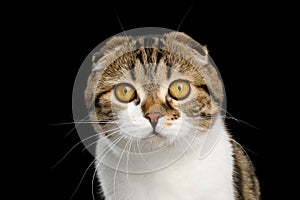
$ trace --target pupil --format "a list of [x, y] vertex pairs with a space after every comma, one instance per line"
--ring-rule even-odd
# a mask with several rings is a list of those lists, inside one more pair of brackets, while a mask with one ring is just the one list
[[123, 91], [126, 96], [127, 91], [128, 91], [126, 86]]
[[182, 89], [182, 84], [178, 84], [178, 87], [179, 93]]

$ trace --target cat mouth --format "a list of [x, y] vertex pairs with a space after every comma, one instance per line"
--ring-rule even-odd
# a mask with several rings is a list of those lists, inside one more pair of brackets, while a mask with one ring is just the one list
[[150, 134], [151, 135], [155, 135], [153, 136], [158, 135], [160, 134], [154, 129]]
[[163, 135], [155, 130], [154, 130], [150, 132], [148, 136], [148, 138], [156, 137], [159, 138], [165, 138]]

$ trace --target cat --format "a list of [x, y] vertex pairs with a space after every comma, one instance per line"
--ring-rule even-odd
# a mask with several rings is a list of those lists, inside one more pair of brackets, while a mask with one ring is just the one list
[[[94, 127], [99, 136], [96, 148], [96, 158], [95, 167], [104, 198], [108, 200], [172, 200], [176, 199], [199, 200], [260, 200], [260, 187], [251, 162], [226, 129], [221, 111], [224, 100], [224, 89], [220, 78], [206, 47], [201, 45], [186, 34], [178, 32], [133, 36], [114, 36], [98, 51], [93, 55], [93, 68], [89, 78], [85, 94], [85, 98], [91, 121], [95, 122]], [[218, 136], [207, 156], [199, 159], [199, 154], [202, 150], [206, 137], [216, 132]]]

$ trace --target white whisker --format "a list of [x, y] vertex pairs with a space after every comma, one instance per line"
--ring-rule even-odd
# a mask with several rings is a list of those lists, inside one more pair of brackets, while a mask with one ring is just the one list
[[[95, 200], [94, 193], [93, 185], [96, 174], [97, 171], [102, 161], [106, 156], [112, 149], [112, 148], [120, 142], [125, 136], [121, 136], [119, 137], [112, 142], [109, 146], [105, 148], [105, 152], [106, 150], [105, 154], [102, 157], [98, 162], [97, 167], [96, 165], [95, 170], [92, 177], [92, 192], [93, 200]], [[108, 149], [107, 152], [106, 149], [107, 149]]]
[[[251, 166], [252, 170], [254, 170], [254, 167], [252, 162], [248, 154], [242, 145], [235, 140], [233, 139], [230, 140], [233, 141], [235, 143], [239, 146], [240, 146], [240, 147], [248, 159]], [[246, 149], [250, 151], [247, 147]], [[253, 152], [252, 150], [251, 152]]]
[[196, 1], [194, 1], [185, 14], [179, 24], [176, 30], [176, 34], [178, 32], [182, 24], [192, 9]]
[[129, 180], [129, 156], [132, 144], [132, 140], [133, 142], [132, 138], [133, 137], [130, 138], [129, 149], [127, 155], [127, 161], [126, 165], [127, 163], [127, 168], [126, 173], [127, 171], [127, 177], [126, 175], [127, 179], [128, 184], [132, 185], [131, 184]]
[[53, 164], [52, 169], [54, 168], [62, 162], [73, 150], [74, 149], [80, 144], [84, 141], [85, 141], [91, 138], [98, 136], [98, 134], [96, 134], [91, 136], [87, 138], [86, 138], [83, 140], [82, 140], [74, 145], [60, 160], [54, 165]]
[[[75, 148], [83, 142], [92, 138], [93, 138], [97, 136], [99, 136], [99, 134], [94, 134], [96, 135], [93, 135], [81, 140], [81, 141], [75, 144], [63, 157], [54, 165], [53, 165], [52, 169], [59, 165]], [[105, 133], [111, 131], [118, 130], [118, 128], [114, 129], [108, 130], [104, 132], [101, 133]]]
[[[73, 124], [73, 122], [64, 122], [60, 123], [51, 123], [47, 125], [55, 125], [53, 126], [58, 125], [64, 125]], [[80, 120], [78, 121], [83, 121], [89, 117], [89, 115], [87, 115], [87, 116]]]
[[84, 150], [89, 148], [91, 146], [97, 143], [101, 140], [105, 138], [107, 138], [117, 133], [121, 132], [121, 130], [116, 130], [118, 131], [114, 131], [114, 132], [107, 135], [103, 136], [98, 140], [86, 146], [82, 151], [84, 151]]
[[[190, 145], [191, 146], [189, 146], [191, 150], [195, 153], [197, 153], [193, 146], [193, 142], [195, 141], [193, 141], [189, 144], [188, 140], [187, 142], [186, 139], [187, 138], [183, 137], [183, 141]], [[194, 135], [193, 140], [194, 140], [198, 139], [196, 137], [196, 135]]]
[[117, 200], [116, 197], [116, 178], [118, 169], [124, 153], [126, 149], [128, 144], [130, 141], [128, 141], [125, 146], [121, 154], [116, 167], [113, 180], [114, 197], [115, 200]]
[[[76, 125], [64, 136], [66, 138], [72, 131], [73, 133], [73, 130], [77, 129], [78, 125]], [[88, 115], [81, 120], [82, 121], [83, 121], [88, 118], [89, 118], [89, 115]]]
[[187, 119], [195, 121], [203, 120], [208, 119], [216, 119], [220, 117], [220, 118], [225, 119], [231, 119], [235, 121], [240, 124], [244, 124], [250, 127], [261, 131], [261, 129], [247, 122], [240, 119], [235, 118], [234, 116], [227, 111], [223, 109], [220, 109], [226, 112], [229, 116], [224, 115], [226, 116], [211, 117], [213, 116], [207, 117], [203, 116], [199, 117], [184, 117]]
[[146, 160], [143, 155], [142, 151], [140, 150], [139, 143], [140, 140], [136, 140], [137, 142], [137, 149], [139, 154], [144, 162], [149, 166], [151, 165], [146, 161]]
[[118, 124], [118, 122], [114, 121], [116, 122], [106, 121], [86, 121], [82, 122], [72, 122], [75, 124]]
[[[68, 199], [71, 200], [73, 198], [80, 186], [87, 172], [90, 168], [97, 160], [98, 156], [89, 164], [89, 165], [85, 171], [75, 190], [72, 194], [70, 198]], [[106, 147], [104, 151], [109, 148], [109, 149], [105, 155], [104, 156], [106, 156], [106, 154], [110, 151], [111, 145], [107, 146], [109, 147]], [[111, 143], [113, 144], [117, 139], [118, 141], [117, 140], [117, 144], [120, 140], [118, 140], [120, 138], [118, 138]]]
[[111, 123], [116, 124], [120, 122], [114, 121], [74, 121], [72, 122], [67, 122], [52, 124], [48, 124], [51, 125], [62, 125], [77, 124], [91, 124], [89, 123], [94, 124], [92, 123], [100, 124], [104, 124]]
[[228, 113], [229, 117], [225, 116], [224, 118], [228, 119], [232, 119], [236, 121], [236, 122], [240, 124], [244, 124], [248, 126], [257, 130], [262, 131], [261, 129], [247, 122], [236, 118], [230, 113], [226, 110], [221, 108], [221, 110], [225, 111], [227, 115]]

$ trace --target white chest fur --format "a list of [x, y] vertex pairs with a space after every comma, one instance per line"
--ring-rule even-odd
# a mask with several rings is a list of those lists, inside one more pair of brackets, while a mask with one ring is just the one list
[[115, 170], [100, 164], [97, 170], [98, 178], [100, 179], [105, 198], [107, 200], [234, 200], [233, 177], [232, 179], [233, 169], [232, 147], [230, 143], [228, 134], [224, 128], [220, 137], [214, 148], [207, 157], [203, 159], [199, 159], [199, 154], [200, 148], [187, 153], [174, 163], [168, 167], [161, 170], [149, 173], [139, 174], [129, 174], [122, 172], [115, 173]]

